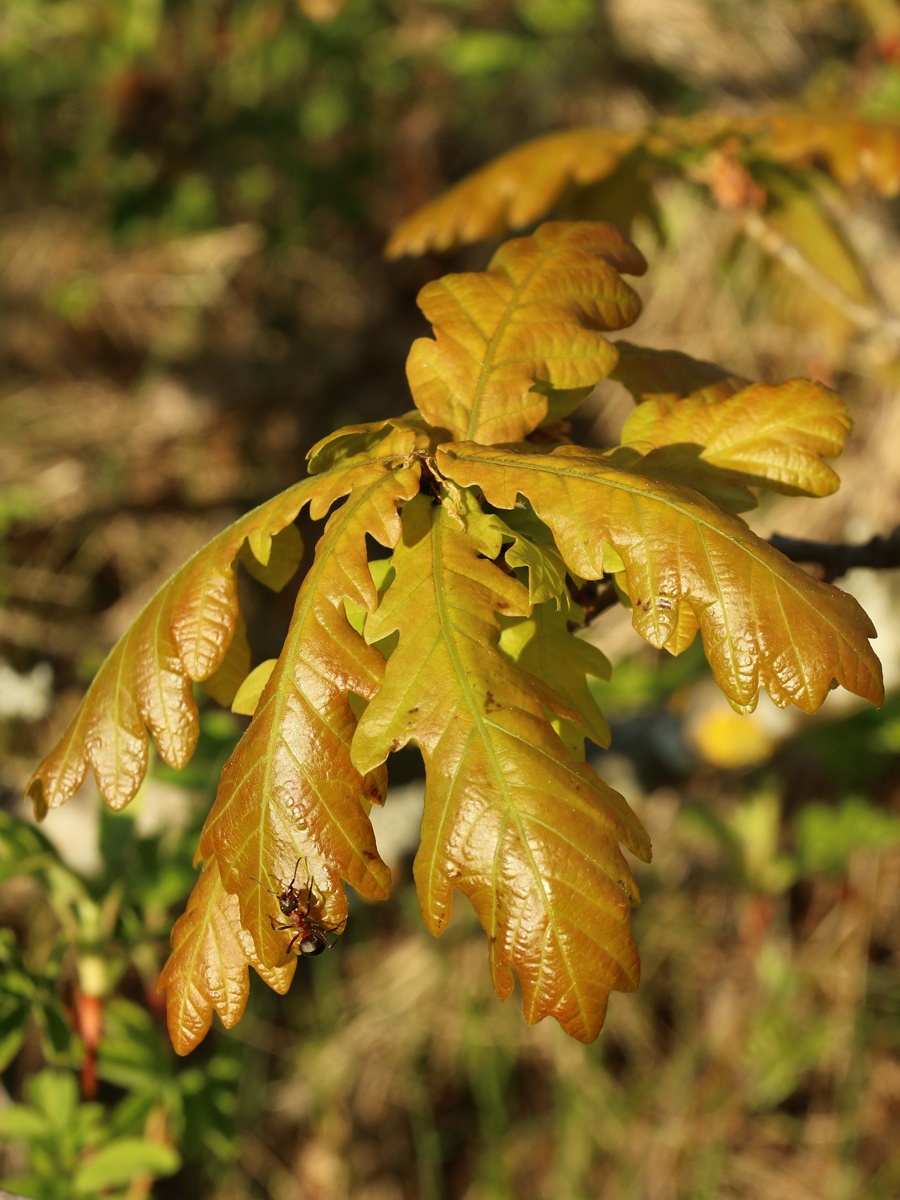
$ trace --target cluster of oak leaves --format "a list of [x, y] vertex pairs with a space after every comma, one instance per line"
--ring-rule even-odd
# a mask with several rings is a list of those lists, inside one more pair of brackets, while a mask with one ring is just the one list
[[[385, 798], [388, 755], [413, 741], [424, 756], [427, 795], [414, 876], [426, 925], [436, 935], [447, 924], [455, 887], [470, 899], [487, 934], [494, 985], [504, 998], [518, 975], [528, 1022], [551, 1014], [575, 1037], [590, 1041], [601, 1028], [610, 991], [636, 988], [640, 966], [628, 922], [638, 891], [620, 846], [648, 861], [650, 841], [626, 802], [584, 762], [584, 738], [605, 746], [609, 733], [587, 681], [609, 674], [605, 656], [574, 632], [584, 618], [571, 593], [586, 581], [610, 578], [646, 641], [678, 654], [700, 633], [717, 683], [736, 707], [750, 709], [763, 686], [776, 702], [815, 711], [835, 682], [878, 704], [882, 688], [871, 623], [852, 597], [815, 580], [751, 532], [736, 514], [755, 505], [754, 488], [823, 496], [838, 486], [826, 459], [838, 453], [851, 425], [839, 396], [815, 383], [751, 384], [677, 353], [648, 351], [603, 335], [633, 323], [641, 302], [621, 276], [644, 272], [641, 253], [612, 225], [553, 222], [502, 246], [485, 272], [450, 275], [425, 286], [418, 300], [435, 333], [414, 343], [406, 367], [415, 410], [402, 418], [340, 430], [312, 449], [307, 478], [239, 520], [201, 550], [155, 595], [108, 658], [66, 733], [28, 785], [39, 815], [69, 799], [92, 766], [101, 793], [114, 809], [129, 803], [145, 777], [151, 732], [163, 760], [178, 768], [190, 758], [199, 732], [192, 684], [254, 716], [225, 768], [198, 847], [201, 876], [175, 929], [163, 976], [172, 1042], [184, 1054], [206, 1034], [213, 1010], [231, 1027], [245, 1008], [251, 965], [277, 992], [287, 991], [298, 959], [276, 892], [299, 870], [300, 909], [325, 928], [340, 929], [348, 912], [343, 880], [370, 901], [387, 897], [391, 880], [375, 844], [368, 809]], [[276, 590], [294, 576], [302, 551], [294, 519], [305, 505], [324, 526], [279, 658], [253, 669], [237, 597], [236, 563]], [[552, 440], [554, 429], [607, 376], [622, 382], [638, 401], [616, 447], [600, 451]], [[370, 563], [367, 538], [385, 549]]]

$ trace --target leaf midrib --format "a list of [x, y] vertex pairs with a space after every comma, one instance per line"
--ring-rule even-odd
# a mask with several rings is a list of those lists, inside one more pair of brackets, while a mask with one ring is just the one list
[[[456, 645], [454, 634], [468, 636], [465, 630], [458, 629], [452, 619], [452, 609], [445, 598], [453, 591], [446, 586], [446, 570], [442, 553], [442, 508], [435, 509], [432, 527], [434, 587], [436, 609], [448, 655], [459, 683], [459, 690], [470, 712], [473, 726], [489, 759], [493, 774], [504, 802], [504, 820], [511, 820], [516, 829], [520, 844], [528, 859], [533, 880], [540, 894], [543, 907], [560, 957], [564, 964], [570, 988], [578, 998], [579, 1010], [583, 1016], [589, 1010], [576, 973], [572, 967], [564, 938], [559, 931], [553, 907], [544, 889], [542, 874], [535, 860], [519, 813], [498, 760], [488, 726], [468, 677], [462, 657]], [[492, 927], [488, 934], [492, 940], [496, 937], [496, 917], [498, 890], [499, 844], [492, 858]], [[545, 936], [541, 952], [537, 978], [543, 981], [547, 940]]]

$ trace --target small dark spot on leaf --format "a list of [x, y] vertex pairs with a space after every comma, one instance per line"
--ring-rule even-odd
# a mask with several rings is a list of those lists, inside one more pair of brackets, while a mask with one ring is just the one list
[[488, 713], [499, 710], [502, 706], [496, 701], [493, 692], [489, 691], [485, 693], [484, 704], [484, 709], [485, 713]]
[[377, 861], [379, 857], [376, 851], [367, 850], [363, 850], [363, 857], [370, 861]]
[[408, 714], [411, 715], [416, 713], [420, 710], [418, 706], [415, 706], [409, 709], [408, 710]]
[[401, 744], [398, 738], [393, 738], [390, 744], [389, 750], [392, 754], [399, 750]]

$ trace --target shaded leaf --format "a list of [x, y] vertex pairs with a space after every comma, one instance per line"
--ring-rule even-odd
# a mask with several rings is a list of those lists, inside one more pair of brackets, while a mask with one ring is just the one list
[[[823, 286], [816, 287], [800, 278], [776, 253], [768, 253], [765, 271], [772, 281], [772, 310], [777, 319], [794, 329], [809, 331], [814, 337], [816, 346], [825, 350], [830, 361], [838, 358], [858, 327], [841, 305], [844, 299], [861, 306], [872, 302], [872, 289], [857, 256], [834, 218], [817, 195], [780, 179], [771, 188], [773, 199], [766, 211], [766, 225], [812, 268], [813, 278], [823, 281]], [[834, 286], [834, 297], [828, 294], [828, 283]]]
[[[276, 902], [264, 889], [291, 878], [298, 860], [303, 859], [310, 888], [323, 899], [315, 917], [336, 928], [347, 918], [346, 899], [339, 884], [342, 877], [369, 899], [383, 899], [389, 891], [389, 872], [377, 853], [367, 807], [382, 800], [384, 781], [378, 778], [364, 778], [350, 763], [349, 746], [356, 724], [348, 692], [370, 700], [381, 682], [384, 661], [378, 650], [368, 645], [348, 620], [345, 600], [371, 612], [377, 605], [377, 594], [367, 560], [366, 535], [389, 547], [401, 534], [397, 506], [418, 492], [418, 466], [392, 470], [380, 461], [357, 469], [351, 494], [329, 519], [298, 597], [284, 645], [261, 696], [251, 724], [225, 766], [215, 802], [201, 835], [200, 854], [217, 856], [226, 888], [240, 895], [243, 925], [250, 931], [262, 962], [273, 965], [284, 959], [286, 935], [272, 928], [269, 916], [279, 914]], [[390, 444], [406, 445], [407, 432], [394, 430]]]
[[510, 543], [505, 552], [505, 560], [508, 566], [527, 570], [529, 602], [534, 605], [553, 599], [557, 607], [568, 613], [572, 606], [571, 597], [566, 584], [566, 568], [548, 529], [528, 510], [518, 509], [510, 515], [510, 523], [506, 522], [495, 513], [485, 513], [471, 494], [463, 493], [460, 500], [467, 532], [475, 545], [487, 558], [496, 559], [500, 554], [504, 543]]
[[437, 467], [459, 486], [479, 485], [491, 505], [511, 509], [520, 493], [528, 498], [539, 518], [551, 528], [568, 567], [587, 579], [603, 576], [603, 543], [608, 542], [622, 558], [635, 629], [654, 646], [681, 650], [689, 632], [683, 621], [699, 625], [716, 682], [735, 705], [754, 706], [761, 685], [781, 707], [791, 702], [809, 713], [819, 708], [834, 680], [856, 694], [879, 704], [883, 698], [880, 664], [867, 641], [876, 634], [870, 620], [852, 597], [811, 577], [750, 531], [739, 519], [718, 511], [692, 490], [622, 471], [610, 465], [601, 454], [570, 448], [547, 455], [519, 456], [507, 450], [464, 444], [439, 450]]
[[249, 672], [252, 659], [251, 649], [248, 641], [246, 627], [242, 614], [238, 613], [232, 638], [224, 658], [212, 676], [200, 684], [203, 691], [224, 708], [230, 706], [240, 689]]
[[116, 1139], [104, 1145], [78, 1166], [72, 1181], [73, 1195], [78, 1196], [94, 1196], [99, 1191], [114, 1187], [123, 1187], [140, 1174], [147, 1173], [154, 1176], [173, 1174], [180, 1166], [180, 1156], [173, 1147], [134, 1137]]
[[519, 440], [538, 427], [548, 413], [548, 390], [555, 392], [555, 413], [560, 417], [559, 391], [569, 391], [569, 412], [616, 363], [616, 350], [599, 331], [620, 329], [634, 321], [640, 311], [640, 300], [619, 273], [641, 274], [646, 268], [643, 258], [615, 227], [592, 223], [548, 223], [532, 236], [506, 243], [494, 256], [486, 272], [448, 275], [423, 287], [417, 302], [435, 329], [435, 339], [421, 338], [414, 342], [407, 361], [407, 373], [416, 406], [432, 426], [448, 430], [455, 436], [486, 442]]
[[500, 649], [514, 662], [524, 670], [546, 683], [578, 710], [580, 721], [576, 723], [561, 717], [552, 718], [553, 725], [572, 756], [584, 760], [584, 735], [603, 748], [610, 745], [609, 727], [587, 683], [587, 676], [608, 680], [611, 672], [609, 660], [595, 645], [571, 633], [566, 615], [550, 603], [535, 605], [531, 615], [502, 622]]
[[426, 925], [439, 934], [450, 918], [453, 888], [460, 888], [471, 900], [488, 935], [494, 984], [502, 998], [510, 994], [515, 969], [522, 985], [526, 1019], [531, 1023], [551, 1014], [574, 1036], [590, 1041], [601, 1028], [610, 991], [636, 988], [640, 968], [627, 923], [638, 892], [618, 844], [622, 842], [644, 859], [649, 858], [649, 840], [624, 800], [567, 751], [547, 719], [547, 711], [578, 723], [579, 710], [501, 655], [497, 614], [526, 616], [530, 607], [524, 586], [483, 557], [446, 509], [420, 496], [403, 510], [403, 539], [392, 556], [396, 575], [377, 611], [367, 619], [366, 637], [373, 641], [397, 632], [400, 640], [387, 663], [383, 685], [362, 716], [353, 743], [353, 759], [361, 771], [371, 770], [412, 739], [420, 746], [426, 769], [425, 812], [414, 874]]
[[[272, 568], [268, 570], [275, 538], [292, 523], [303, 505], [310, 504], [313, 517], [319, 518], [351, 488], [358, 463], [348, 459], [347, 464], [298, 484], [241, 518], [202, 548], [156, 593], [106, 659], [62, 739], [29, 780], [26, 790], [39, 816], [69, 799], [80, 786], [90, 761], [102, 796], [114, 809], [122, 808], [135, 794], [146, 773], [150, 730], [165, 763], [181, 769], [192, 756], [199, 730], [191, 683], [213, 677], [225, 658], [235, 630], [238, 613], [237, 583], [234, 563], [245, 542], [261, 569], [261, 578], [276, 585], [291, 577], [300, 537], [281, 538]], [[415, 435], [405, 435], [410, 449]]]
[[283, 994], [288, 990], [296, 965], [293, 957], [272, 970], [258, 962], [252, 938], [242, 926], [238, 899], [224, 890], [216, 859], [211, 857], [204, 865], [200, 877], [189, 898], [185, 913], [177, 919], [172, 931], [172, 951], [159, 978], [158, 989], [166, 991], [167, 1023], [173, 1046], [180, 1056], [189, 1053], [209, 1031], [214, 1010], [227, 1028], [233, 1027], [243, 1015], [249, 992], [248, 966], [252, 965], [273, 989]]
[[261, 663], [248, 674], [234, 696], [231, 707], [233, 712], [243, 715], [252, 716], [255, 712], [264, 689], [276, 664], [276, 659], [269, 659]]
[[743, 389], [750, 382], [728, 372], [725, 368], [673, 350], [657, 350], [635, 345], [624, 340], [618, 340], [615, 345], [620, 357], [609, 377], [623, 384], [638, 404], [652, 399], [669, 400], [691, 395], [710, 403], [717, 403]]
[[842, 399], [830, 389], [807, 380], [795, 379], [776, 386], [754, 384], [718, 403], [710, 403], [705, 395], [680, 399], [654, 399], [641, 404], [629, 418], [622, 431], [622, 449], [611, 452], [609, 461], [631, 471], [691, 486], [731, 512], [753, 507], [756, 501], [745, 485], [756, 485], [787, 494], [828, 495], [839, 487], [839, 478], [823, 459], [838, 456], [853, 425]]
[[[411, 453], [413, 449], [428, 449], [430, 443], [429, 432], [420, 414], [414, 411], [400, 418], [389, 418], [382, 421], [343, 427], [325, 436], [311, 448], [307, 455], [308, 468], [311, 474], [317, 474], [377, 457], [383, 443]], [[397, 433], [409, 435], [398, 442]]]

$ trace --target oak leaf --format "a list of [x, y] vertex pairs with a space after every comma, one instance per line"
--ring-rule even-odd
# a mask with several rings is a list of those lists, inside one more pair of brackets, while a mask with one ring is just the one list
[[[351, 488], [358, 463], [350, 458], [331, 470], [302, 481], [241, 518], [195, 554], [151, 599], [106, 659], [63, 737], [29, 780], [26, 789], [39, 816], [69, 799], [81, 785], [90, 762], [100, 791], [109, 806], [119, 810], [132, 799], [146, 774], [150, 731], [166, 764], [182, 768], [192, 756], [199, 730], [191, 683], [209, 679], [223, 664], [236, 629], [239, 614], [235, 560], [241, 555], [261, 581], [279, 590], [295, 571], [303, 547], [292, 523], [305, 504], [319, 518]], [[416, 435], [404, 429], [395, 433], [411, 451]], [[399, 450], [395, 440], [387, 453], [394, 460]]]
[[426, 769], [425, 811], [414, 873], [426, 926], [437, 935], [450, 919], [453, 888], [468, 895], [488, 936], [494, 985], [502, 998], [510, 994], [514, 968], [520, 980], [528, 1022], [553, 1014], [572, 1035], [590, 1041], [601, 1028], [610, 990], [637, 987], [638, 960], [627, 922], [638, 892], [618, 842], [648, 860], [649, 840], [624, 800], [569, 752], [550, 724], [548, 713], [579, 723], [582, 714], [546, 684], [510, 662], [500, 651], [497, 612], [524, 617], [530, 608], [524, 585], [481, 556], [448, 509], [419, 496], [403, 510], [403, 538], [393, 556], [395, 579], [366, 625], [366, 638], [375, 641], [394, 631], [400, 638], [386, 666], [383, 685], [362, 716], [353, 741], [353, 759], [360, 771], [370, 771], [412, 739], [420, 746]]
[[622, 279], [620, 273], [642, 274], [647, 265], [638, 250], [613, 226], [585, 223], [545, 223], [533, 236], [508, 242], [495, 254], [486, 272], [447, 275], [421, 289], [417, 303], [434, 327], [436, 337], [415, 340], [407, 361], [407, 374], [416, 406], [432, 426], [448, 430], [452, 436], [486, 442], [520, 441], [540, 425], [548, 413], [548, 390], [556, 395], [555, 415], [562, 416], [559, 393], [567, 393], [569, 412], [615, 365], [618, 353], [600, 331], [618, 330], [633, 322], [640, 312], [640, 299]]
[[660, 175], [686, 173], [696, 168], [698, 149], [714, 157], [720, 144], [727, 147], [729, 158], [753, 171], [760, 163], [825, 172], [846, 187], [864, 181], [883, 196], [895, 196], [900, 189], [900, 122], [841, 116], [834, 117], [787, 111], [741, 116], [702, 113], [695, 116], [663, 119], [635, 132], [583, 127], [547, 135], [509, 151], [467, 177], [404, 219], [393, 233], [386, 251], [390, 257], [448, 249], [524, 228], [546, 215], [571, 183], [583, 188], [611, 179], [639, 149]]
[[266, 968], [257, 958], [252, 939], [241, 923], [238, 899], [224, 890], [216, 861], [214, 857], [205, 863], [199, 879], [188, 900], [185, 913], [176, 921], [172, 933], [172, 951], [158, 982], [158, 990], [167, 992], [167, 1022], [173, 1046], [180, 1055], [187, 1054], [208, 1032], [214, 1010], [227, 1028], [233, 1027], [243, 1015], [249, 992], [248, 966], [252, 966], [276, 992], [284, 994], [288, 989], [296, 967], [296, 958], [291, 958], [272, 968]]
[[548, 455], [525, 455], [469, 443], [440, 449], [438, 468], [459, 486], [478, 486], [493, 506], [512, 509], [520, 493], [528, 499], [539, 519], [548, 525], [568, 566], [585, 579], [600, 579], [604, 575], [603, 548], [607, 542], [621, 558], [636, 631], [655, 647], [682, 648], [691, 628], [702, 630], [705, 652], [719, 687], [736, 706], [753, 708], [761, 685], [780, 707], [792, 703], [807, 712], [817, 711], [834, 681], [876, 704], [884, 700], [880, 665], [869, 644], [876, 630], [855, 600], [835, 587], [817, 581], [751, 532], [738, 518], [725, 514], [691, 489], [619, 470], [601, 454], [566, 446]]
[[691, 486], [725, 509], [735, 512], [754, 507], [756, 499], [747, 489], [750, 484], [786, 494], [829, 495], [839, 487], [839, 478], [823, 459], [838, 456], [853, 424], [839, 395], [822, 385], [797, 378], [776, 386], [755, 384], [713, 403], [706, 394], [646, 401], [637, 407], [623, 427], [620, 447], [610, 455], [610, 462], [634, 472]]
[[356, 465], [351, 494], [329, 519], [299, 594], [284, 645], [259, 698], [251, 723], [223, 770], [217, 796], [201, 834], [200, 855], [217, 857], [226, 889], [240, 895], [242, 925], [251, 933], [260, 961], [272, 967], [284, 958], [286, 939], [269, 920], [278, 910], [259, 881], [290, 879], [299, 859], [304, 862], [308, 885], [325, 900], [317, 918], [336, 928], [347, 918], [347, 904], [339, 881], [344, 878], [369, 899], [384, 899], [389, 892], [389, 874], [376, 849], [366, 805], [383, 800], [384, 779], [364, 777], [350, 762], [349, 746], [356, 724], [349, 693], [369, 700], [378, 692], [385, 660], [350, 625], [344, 603], [346, 599], [370, 613], [377, 606], [377, 594], [368, 563], [366, 535], [390, 548], [401, 534], [397, 508], [419, 491], [419, 465], [402, 466], [407, 432], [394, 430], [380, 446], [384, 454], [392, 446], [402, 464], [393, 468], [380, 461]]

